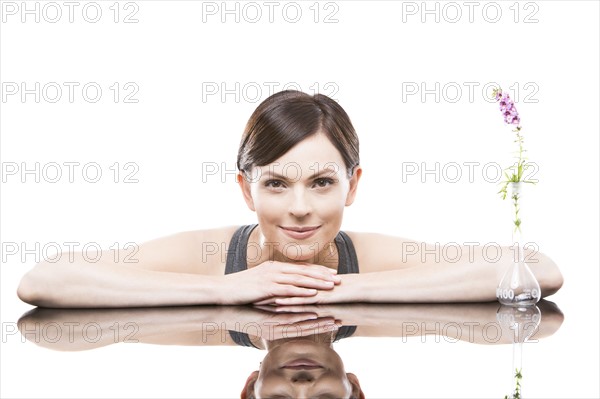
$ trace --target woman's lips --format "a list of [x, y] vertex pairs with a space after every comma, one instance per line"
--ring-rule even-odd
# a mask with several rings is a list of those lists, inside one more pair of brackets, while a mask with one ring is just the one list
[[320, 227], [320, 226], [293, 227], [290, 227], [279, 226], [285, 234], [292, 238], [300, 240], [308, 238], [315, 234]]

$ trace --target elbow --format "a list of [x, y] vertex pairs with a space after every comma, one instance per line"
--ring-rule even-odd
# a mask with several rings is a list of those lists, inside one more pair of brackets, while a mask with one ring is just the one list
[[564, 278], [557, 266], [554, 274], [555, 274], [553, 281], [553, 285], [552, 287], [555, 293], [557, 291], [563, 286], [564, 282]]
[[22, 301], [35, 306], [48, 307], [52, 307], [53, 304], [51, 300], [52, 294], [47, 288], [53, 284], [47, 280], [49, 277], [47, 273], [49, 265], [39, 264], [23, 276], [17, 288], [17, 296]]
[[36, 288], [31, 275], [32, 271], [30, 271], [22, 277], [22, 278], [17, 289], [17, 295], [20, 300], [29, 304], [37, 305], [38, 301], [37, 295], [38, 291]]
[[544, 269], [542, 272], [541, 281], [539, 281], [541, 290], [542, 297], [550, 296], [560, 290], [564, 283], [564, 278], [558, 267], [555, 262], [548, 258], [544, 259]]
[[556, 270], [556, 271], [552, 273], [544, 287], [541, 288], [543, 297], [551, 295], [555, 293], [560, 290], [564, 283], [564, 279], [560, 271]]

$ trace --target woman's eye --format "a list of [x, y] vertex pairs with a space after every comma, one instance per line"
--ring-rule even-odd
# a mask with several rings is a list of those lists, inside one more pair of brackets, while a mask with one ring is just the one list
[[283, 187], [282, 182], [278, 180], [270, 180], [266, 182], [265, 181], [265, 186], [268, 187], [275, 188], [279, 188]]
[[315, 179], [315, 184], [320, 187], [325, 187], [334, 183], [334, 182], [332, 179], [328, 178], [320, 178], [316, 180]]

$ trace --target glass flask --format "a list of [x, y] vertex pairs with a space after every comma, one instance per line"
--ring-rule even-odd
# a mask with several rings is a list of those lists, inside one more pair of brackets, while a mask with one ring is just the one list
[[525, 183], [521, 182], [509, 183], [510, 197], [512, 201], [514, 221], [513, 222], [512, 247], [512, 259], [496, 290], [496, 297], [501, 304], [511, 306], [521, 306], [534, 305], [540, 300], [541, 292], [539, 284], [525, 260], [524, 246], [525, 242], [523, 238], [521, 219], [522, 196]]

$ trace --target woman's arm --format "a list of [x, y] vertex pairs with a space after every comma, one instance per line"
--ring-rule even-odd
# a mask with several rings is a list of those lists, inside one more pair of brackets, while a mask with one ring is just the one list
[[[463, 255], [459, 261], [452, 263], [443, 260], [427, 262], [421, 265], [405, 269], [373, 273], [368, 273], [358, 276], [353, 285], [360, 286], [358, 300], [369, 302], [472, 302], [496, 301], [496, 289], [507, 268], [512, 261], [513, 251], [511, 247], [502, 247], [502, 257], [496, 262], [492, 262], [483, 255], [482, 247], [476, 246], [473, 252], [473, 259], [468, 259], [467, 255]], [[563, 278], [555, 263], [543, 253], [537, 253], [530, 259], [538, 261], [528, 263], [540, 285], [542, 297], [551, 295], [558, 291], [563, 283]]]
[[222, 279], [217, 276], [164, 272], [138, 269], [113, 263], [96, 263], [92, 264], [81, 261], [70, 263], [52, 263], [43, 262], [37, 265], [23, 277], [17, 291], [19, 298], [25, 302], [37, 306], [53, 308], [77, 308], [100, 307], [106, 308], [192, 305], [218, 303], [222, 292]]
[[56, 262], [42, 261], [24, 275], [16, 292], [20, 299], [33, 305], [58, 308], [159, 306], [215, 303], [219, 298], [219, 278], [212, 276], [217, 256], [205, 257], [202, 250], [202, 242], [216, 241], [233, 228], [218, 229], [184, 232], [146, 242], [134, 248], [113, 251], [105, 250], [100, 253], [98, 262], [91, 262], [81, 253], [63, 253]]
[[[281, 305], [294, 304], [352, 302], [396, 302], [401, 303], [412, 302], [416, 303], [449, 302], [475, 302], [496, 301], [495, 290], [506, 269], [512, 261], [514, 251], [509, 247], [501, 247], [502, 255], [498, 261], [492, 262], [484, 254], [481, 245], [463, 249], [462, 256], [458, 260], [450, 262], [441, 257], [436, 260], [433, 256], [418, 265], [391, 270], [368, 273], [341, 275], [342, 283], [333, 290], [325, 292], [321, 291], [312, 298], [277, 298], [276, 303]], [[542, 297], [551, 295], [560, 289], [563, 283], [563, 278], [555, 263], [548, 257], [541, 253], [532, 254], [528, 249], [526, 255], [531, 269], [538, 281], [542, 292]]]
[[267, 262], [242, 272], [224, 275], [223, 253], [215, 253], [207, 257], [203, 252], [204, 243], [214, 244], [228, 241], [230, 237], [224, 236], [221, 229], [181, 233], [142, 244], [134, 255], [124, 250], [119, 251], [117, 256], [111, 251], [103, 251], [98, 262], [89, 262], [82, 253], [62, 254], [57, 262], [44, 261], [38, 264], [23, 277], [16, 293], [20, 299], [33, 305], [54, 308], [101, 308], [167, 306], [216, 304], [245, 304], [275, 296], [294, 296], [315, 295], [317, 289], [330, 290], [339, 280], [328, 267], [313, 265], [307, 266], [286, 264], [279, 262]]

